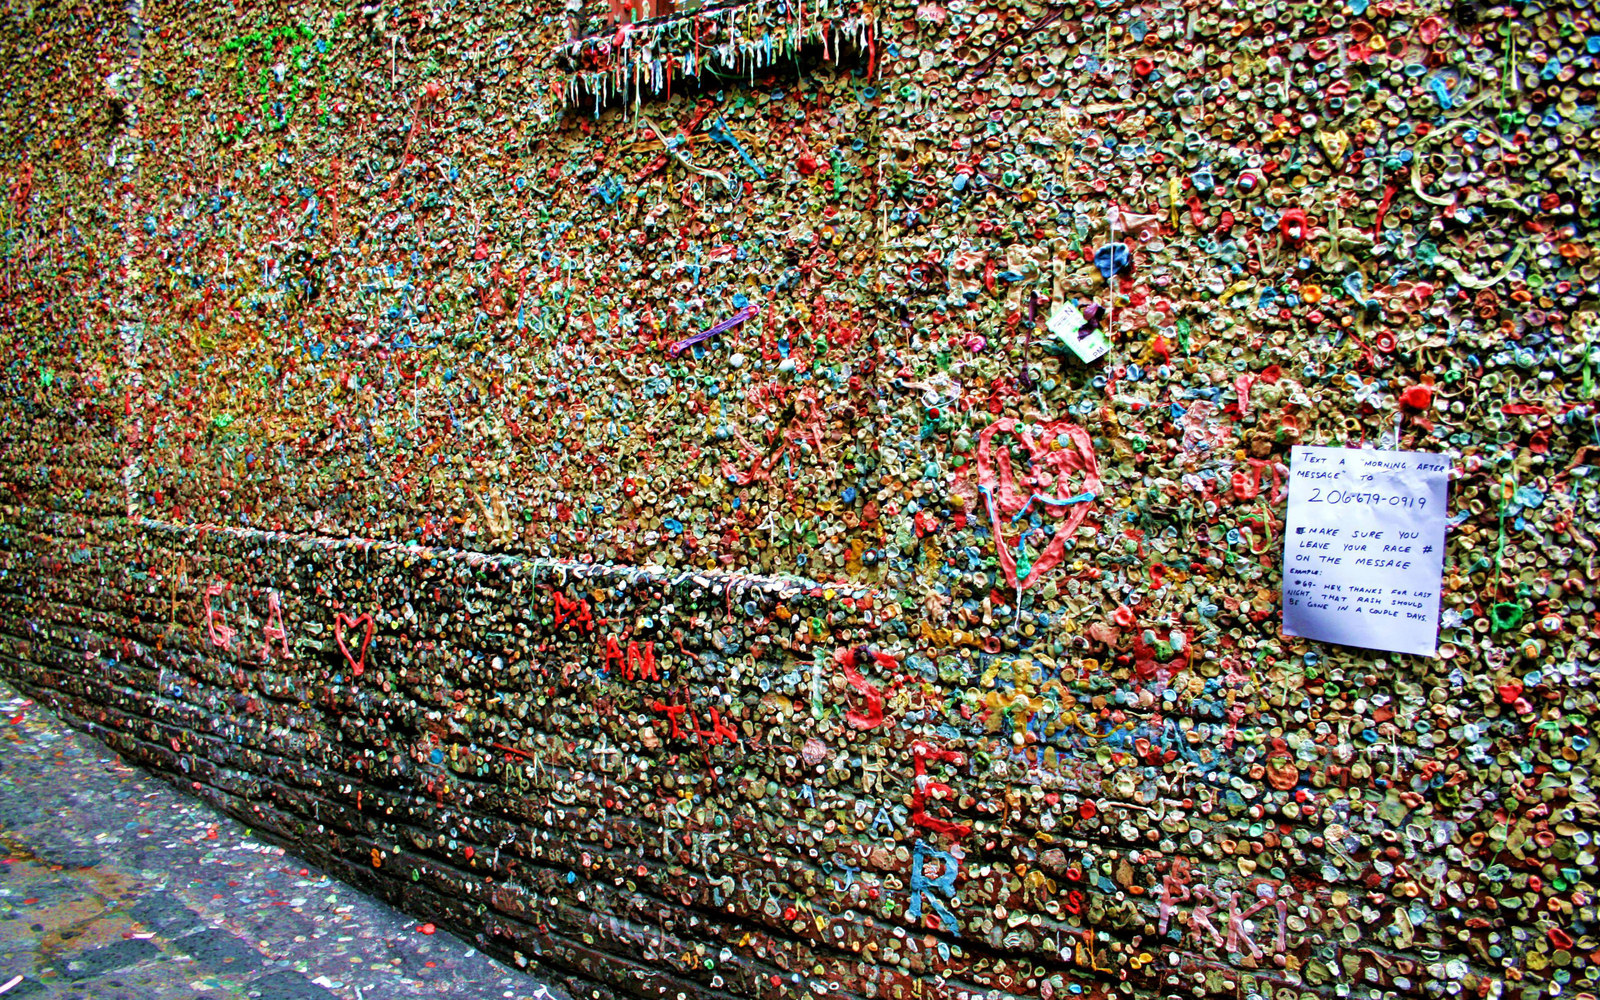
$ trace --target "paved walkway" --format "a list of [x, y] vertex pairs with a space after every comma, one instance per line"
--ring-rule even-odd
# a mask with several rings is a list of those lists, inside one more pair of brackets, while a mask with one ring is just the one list
[[544, 994], [536, 980], [487, 958], [462, 941], [416, 922], [316, 870], [284, 850], [255, 840], [244, 826], [179, 793], [166, 783], [126, 764], [104, 746], [70, 729], [39, 706], [0, 686], [0, 1000], [145, 1000], [149, 998], [261, 998], [265, 1000], [398, 1000], [412, 997], [532, 1000]]

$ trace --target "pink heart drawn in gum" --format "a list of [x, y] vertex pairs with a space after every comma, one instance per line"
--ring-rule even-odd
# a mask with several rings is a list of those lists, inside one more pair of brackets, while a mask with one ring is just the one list
[[[335, 635], [339, 648], [353, 669], [353, 674], [358, 677], [364, 673], [366, 654], [375, 630], [375, 624], [370, 613], [364, 613], [355, 619], [340, 613], [335, 615]], [[364, 635], [360, 645], [360, 661], [352, 656], [345, 643], [343, 634], [345, 626], [360, 626], [365, 623]]]
[[[999, 432], [1009, 433], [1023, 441], [1035, 472], [1048, 472], [1055, 480], [1051, 491], [1060, 497], [1078, 493], [1100, 494], [1102, 489], [1091, 439], [1085, 429], [1064, 419], [1030, 427], [1006, 417], [980, 432], [977, 450], [978, 482], [988, 494], [988, 508], [999, 560], [1010, 587], [1019, 591], [1028, 589], [1063, 558], [1066, 538], [1076, 531], [1089, 512], [1089, 503], [1079, 502], [1063, 507], [1047, 503], [1038, 505], [1046, 512], [1064, 511], [1051, 542], [1034, 561], [1026, 577], [1018, 582], [1014, 539], [1008, 544], [1002, 530], [1002, 515], [1009, 519], [1025, 509], [1036, 490], [1018, 490], [1008, 448], [995, 454], [990, 440]], [[1068, 487], [1068, 477], [1081, 477], [1081, 486]], [[1067, 437], [1067, 443], [1051, 450], [1049, 443]]]

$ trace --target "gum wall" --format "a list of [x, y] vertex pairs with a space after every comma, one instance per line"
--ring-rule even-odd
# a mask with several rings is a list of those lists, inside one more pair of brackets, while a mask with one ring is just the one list
[[[1597, 991], [1595, 529], [1596, 83], [1600, 20], [1585, 4], [1194, 1], [755, 0], [735, 6], [402, 0], [361, 5], [6, 2], [0, 140], [0, 673], [115, 748], [350, 881], [584, 997], [932, 1000], [1087, 997], [1592, 999]], [[1293, 444], [1393, 447], [1448, 456], [1450, 514], [1437, 656], [1388, 655], [1285, 636], [1280, 595], [1287, 464]], [[1069, 304], [1111, 345], [1087, 363], [1045, 321]]]

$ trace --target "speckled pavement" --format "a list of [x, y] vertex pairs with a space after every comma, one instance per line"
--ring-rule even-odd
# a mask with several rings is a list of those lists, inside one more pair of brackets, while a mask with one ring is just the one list
[[384, 1000], [416, 997], [550, 1000], [562, 996], [526, 974], [492, 961], [459, 939], [421, 924], [333, 879], [281, 849], [253, 838], [247, 828], [181, 793], [64, 724], [36, 704], [0, 687], [0, 1000], [144, 1000], [150, 998], [260, 998], [264, 1000]]

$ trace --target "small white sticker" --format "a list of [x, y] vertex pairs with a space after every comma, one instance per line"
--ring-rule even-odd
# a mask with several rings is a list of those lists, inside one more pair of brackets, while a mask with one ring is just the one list
[[1083, 331], [1087, 320], [1074, 304], [1064, 302], [1056, 308], [1047, 323], [1047, 328], [1059, 339], [1060, 343], [1084, 362], [1093, 362], [1108, 353], [1111, 347], [1109, 340], [1101, 330]]

